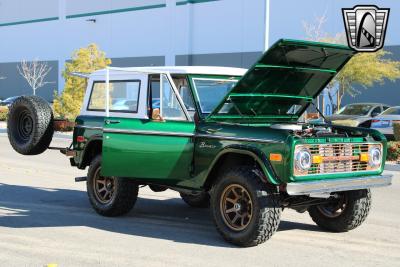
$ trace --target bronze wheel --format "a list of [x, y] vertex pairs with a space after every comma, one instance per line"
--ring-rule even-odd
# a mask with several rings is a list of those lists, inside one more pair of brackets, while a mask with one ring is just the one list
[[280, 199], [274, 187], [267, 184], [258, 176], [258, 172], [252, 166], [238, 166], [221, 173], [211, 191], [211, 208], [213, 216], [217, 229], [226, 240], [236, 245], [247, 247], [251, 246], [255, 246], [264, 242], [270, 238], [277, 231], [280, 220], [281, 208]]
[[338, 232], [345, 232], [353, 229], [361, 225], [365, 220], [368, 215], [371, 205], [371, 195], [370, 190], [365, 189], [363, 190], [357, 190], [341, 192], [339, 198], [327, 204], [310, 206], [308, 211], [313, 221], [321, 228], [329, 231]]
[[246, 228], [249, 224], [252, 218], [253, 212], [253, 204], [249, 192], [242, 186], [238, 184], [230, 184], [223, 192], [220, 201], [220, 209], [221, 215], [224, 221], [229, 228], [235, 231], [240, 231]]
[[324, 205], [318, 205], [317, 208], [321, 213], [322, 215], [327, 217], [328, 218], [336, 218], [340, 216], [345, 210], [346, 209], [347, 201], [346, 195], [341, 195], [339, 199], [338, 200], [328, 204]]
[[96, 199], [101, 203], [106, 204], [110, 203], [115, 195], [116, 187], [117, 185], [115, 177], [104, 177], [100, 175], [100, 172], [101, 168], [99, 167], [96, 171], [94, 177], [93, 189], [95, 194]]
[[107, 177], [101, 176], [101, 155], [97, 155], [92, 161], [89, 168], [87, 179], [87, 191], [90, 203], [96, 212], [104, 216], [119, 216], [128, 213], [132, 208], [137, 200], [138, 190], [138, 184], [132, 179], [120, 177]]

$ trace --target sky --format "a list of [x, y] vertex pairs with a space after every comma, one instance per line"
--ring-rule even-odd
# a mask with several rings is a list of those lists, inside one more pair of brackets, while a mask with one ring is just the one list
[[364, 0], [360, 1], [346, 0], [270, 0], [270, 45], [280, 38], [304, 39], [306, 37], [302, 23], [304, 21], [311, 23], [315, 22], [315, 17], [326, 14], [327, 20], [323, 30], [332, 35], [345, 31], [341, 8], [351, 8], [356, 5], [376, 5], [381, 8], [390, 8], [390, 12], [385, 41], [385, 46], [392, 45], [400, 45], [400, 0], [382, 0], [376, 1]]

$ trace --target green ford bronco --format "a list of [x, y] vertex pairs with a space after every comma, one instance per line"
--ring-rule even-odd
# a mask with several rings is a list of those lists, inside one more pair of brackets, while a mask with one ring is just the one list
[[[87, 177], [77, 177], [76, 181], [86, 181], [89, 200], [95, 211], [104, 216], [116, 216], [128, 213], [137, 201], [138, 187], [146, 185], [157, 192], [169, 189], [178, 191], [185, 202], [192, 207], [210, 207], [217, 230], [227, 241], [240, 246], [255, 246], [268, 240], [278, 228], [282, 211], [286, 208], [308, 213], [317, 225], [328, 231], [343, 232], [356, 228], [367, 218], [371, 205], [370, 188], [391, 185], [391, 176], [382, 174], [385, 163], [387, 143], [385, 137], [376, 130], [332, 125], [328, 122], [318, 125], [301, 122], [301, 116], [337, 73], [356, 52], [345, 46], [293, 40], [279, 40], [249, 69], [210, 67], [175, 67], [109, 68], [97, 71], [88, 76], [88, 85], [80, 115], [76, 119], [71, 147], [60, 150], [69, 157], [71, 165], [81, 169], [89, 167]], [[22, 154], [33, 155], [41, 153], [49, 147], [54, 131], [54, 122], [51, 108], [40, 97], [21, 96], [10, 107], [8, 130], [9, 140], [14, 149]]]

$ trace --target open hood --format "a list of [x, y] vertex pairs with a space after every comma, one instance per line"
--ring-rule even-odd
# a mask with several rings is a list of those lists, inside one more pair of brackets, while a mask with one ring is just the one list
[[254, 122], [295, 122], [332, 79], [337, 73], [350, 59], [356, 53], [347, 46], [315, 42], [281, 39], [272, 46], [248, 71], [238, 82], [235, 86], [224, 98], [214, 111], [209, 114], [206, 120], [211, 121]]

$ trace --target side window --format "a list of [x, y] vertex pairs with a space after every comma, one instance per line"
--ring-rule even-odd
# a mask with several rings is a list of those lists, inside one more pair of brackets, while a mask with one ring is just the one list
[[188, 84], [187, 76], [185, 75], [172, 75], [173, 82], [175, 85], [186, 109], [187, 110], [190, 117], [194, 120], [196, 111], [192, 93]]
[[[109, 92], [110, 90], [109, 99], [110, 103], [109, 104], [110, 112], [118, 112], [137, 113], [138, 109], [138, 105], [140, 86], [140, 80], [132, 80], [130, 81], [110, 81]], [[93, 111], [105, 111], [106, 107], [106, 86], [105, 82], [101, 81], [102, 82], [94, 82], [88, 106], [88, 110]]]
[[182, 108], [180, 104], [166, 75], [162, 74], [160, 78], [161, 100], [161, 115], [164, 119], [177, 120], [187, 120]]
[[151, 105], [152, 109], [160, 108], [160, 84], [159, 77], [157, 77], [157, 78], [153, 76], [151, 79], [150, 86], [151, 84], [151, 94], [152, 98], [151, 101]]
[[94, 82], [93, 85], [91, 94], [89, 102], [87, 109], [93, 111], [104, 111], [105, 109], [106, 104], [105, 86], [104, 82]]
[[375, 108], [374, 108], [371, 113], [371, 116], [375, 116], [379, 115], [382, 111], [381, 107], [380, 106]]
[[383, 111], [387, 110], [389, 107], [390, 106], [383, 106]]
[[173, 75], [172, 78], [175, 85], [181, 97], [186, 108], [189, 113], [195, 111], [195, 105], [193, 99], [193, 97], [189, 88], [187, 77], [183, 75]]

